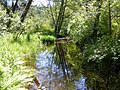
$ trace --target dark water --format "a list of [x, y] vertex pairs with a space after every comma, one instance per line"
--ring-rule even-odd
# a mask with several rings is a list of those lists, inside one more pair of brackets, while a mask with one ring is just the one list
[[[94, 62], [88, 62], [90, 63], [84, 62], [84, 59], [81, 54], [79, 49], [75, 44], [71, 43], [57, 43], [52, 47], [50, 49], [50, 47], [43, 49], [36, 57], [37, 60], [36, 65], [37, 66], [36, 73], [36, 77], [40, 84], [40, 90], [120, 90], [120, 73], [116, 74], [111, 74], [107, 68], [102, 68], [106, 65], [103, 63], [101, 63], [101, 65], [102, 67], [98, 69], [98, 67], [96, 63]], [[37, 90], [39, 89], [34, 89]]]

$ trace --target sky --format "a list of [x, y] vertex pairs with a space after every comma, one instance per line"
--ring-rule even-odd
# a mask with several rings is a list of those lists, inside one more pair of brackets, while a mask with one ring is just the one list
[[[47, 6], [47, 0], [33, 0], [32, 5], [35, 5], [40, 6], [41, 4], [41, 3], [45, 6]], [[12, 6], [12, 0], [7, 0], [8, 4], [8, 6]]]
[[32, 5], [37, 5], [37, 6], [41, 5], [41, 3], [46, 6], [47, 6], [47, 1], [45, 0], [33, 0]]

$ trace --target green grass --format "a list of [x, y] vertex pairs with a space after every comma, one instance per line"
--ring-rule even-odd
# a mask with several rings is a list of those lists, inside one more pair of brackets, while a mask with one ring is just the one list
[[39, 41], [37, 33], [36, 35], [31, 35], [31, 40], [28, 42], [27, 43], [26, 36], [27, 35], [21, 35], [21, 38], [20, 36], [19, 41], [15, 42], [13, 38], [14, 35], [13, 35], [9, 33], [5, 33], [0, 36], [0, 90], [19, 90], [19, 88], [22, 88], [26, 86], [27, 84], [27, 82], [31, 81], [31, 80], [34, 75], [35, 64], [34, 66], [35, 58], [35, 56], [37, 52], [39, 49], [40, 43], [40, 39]]
[[42, 37], [41, 35], [41, 40], [43, 44], [48, 44], [46, 45], [53, 44], [55, 40], [55, 37], [53, 36], [47, 35], [43, 35]]

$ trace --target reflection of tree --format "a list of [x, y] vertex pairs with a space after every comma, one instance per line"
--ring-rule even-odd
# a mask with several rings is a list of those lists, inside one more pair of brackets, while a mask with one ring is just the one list
[[[110, 55], [106, 55], [106, 56], [101, 62], [89, 61], [90, 62], [85, 61], [81, 54], [80, 55], [80, 51], [74, 44], [70, 43], [66, 43], [68, 44], [61, 42], [60, 43], [56, 43], [56, 47], [58, 56], [60, 60], [61, 61], [55, 61], [57, 62], [55, 63], [60, 62], [64, 75], [69, 76], [71, 80], [75, 81], [74, 80], [74, 79], [77, 80], [80, 78], [82, 73], [84, 74], [87, 79], [86, 78], [86, 83], [89, 89], [89, 87], [93, 88], [93, 90], [119, 90], [120, 88], [120, 80], [119, 65], [113, 65], [114, 60], [113, 59], [112, 60]], [[68, 73], [68, 69], [69, 69], [70, 73]], [[119, 63], [119, 59], [117, 62]], [[67, 69], [67, 73], [66, 71]]]
[[58, 54], [60, 62], [63, 72], [63, 74], [66, 76], [64, 77], [69, 77], [68, 68], [65, 57], [65, 52], [64, 43], [57, 42], [59, 43], [56, 43], [57, 54]]
[[61, 67], [66, 80], [67, 87], [67, 89], [69, 85], [70, 90], [71, 90], [71, 88], [74, 90], [74, 88], [76, 88], [74, 81], [78, 81], [81, 77], [82, 75], [81, 71], [82, 72], [81, 68], [81, 64], [82, 60], [81, 59], [81, 55], [79, 53], [79, 48], [73, 43], [66, 43], [65, 41], [61, 40], [58, 42], [56, 42], [56, 47], [57, 53], [56, 57], [59, 58], [59, 62], [56, 58], [55, 63], [59, 65], [60, 62], [60, 67]]

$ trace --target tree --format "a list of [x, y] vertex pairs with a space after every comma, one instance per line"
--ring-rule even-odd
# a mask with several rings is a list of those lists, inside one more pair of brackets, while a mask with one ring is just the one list
[[[54, 28], [55, 36], [58, 37], [60, 33], [61, 28], [64, 20], [65, 15], [63, 14], [65, 14], [66, 4], [67, 4], [67, 0], [62, 0], [60, 1], [53, 1], [54, 4], [55, 2], [55, 4], [54, 6], [51, 6], [50, 1], [49, 2], [50, 10], [52, 19], [54, 24]], [[51, 7], [54, 7], [55, 6], [56, 9], [56, 4], [56, 2], [58, 2], [57, 5], [59, 6], [60, 3], [59, 12], [55, 12], [55, 14], [53, 14], [53, 8]]]
[[112, 1], [108, 0], [108, 9], [109, 7], [108, 12], [109, 16], [108, 14], [109, 18], [108, 21], [109, 19], [108, 23], [109, 21], [109, 27], [110, 37], [112, 34], [112, 28], [111, 23], [112, 25], [111, 20], [111, 2]]
[[97, 6], [96, 13], [94, 23], [93, 30], [93, 34], [92, 32], [91, 36], [94, 40], [97, 36], [98, 28], [98, 27], [100, 15], [101, 11], [101, 7], [103, 2], [102, 0], [96, 0], [96, 8]]
[[29, 0], [22, 14], [20, 18], [21, 18], [21, 22], [24, 22], [24, 20], [26, 16], [31, 5], [33, 0]]
[[18, 4], [18, 0], [16, 0], [15, 4], [13, 5], [12, 12], [14, 13], [16, 9]]

